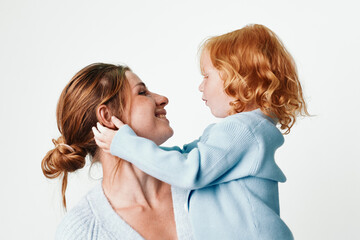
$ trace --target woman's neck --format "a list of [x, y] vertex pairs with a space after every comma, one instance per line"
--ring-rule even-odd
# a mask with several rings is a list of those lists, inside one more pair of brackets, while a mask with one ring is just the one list
[[136, 207], [148, 208], [158, 204], [162, 197], [167, 197], [171, 192], [171, 186], [146, 174], [127, 161], [115, 157], [110, 154], [100, 151], [98, 155], [103, 167], [103, 180], [102, 185], [106, 196], [114, 209], [120, 209]]

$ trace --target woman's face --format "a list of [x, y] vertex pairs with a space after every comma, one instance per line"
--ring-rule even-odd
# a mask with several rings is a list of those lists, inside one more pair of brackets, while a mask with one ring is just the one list
[[168, 103], [168, 99], [165, 97], [149, 91], [146, 86], [137, 75], [130, 71], [127, 71], [125, 74], [129, 82], [131, 90], [131, 106], [128, 112], [129, 119], [128, 121], [133, 129], [137, 135], [151, 140], [159, 145], [163, 143], [173, 135], [173, 131], [166, 116], [166, 112], [165, 107]]

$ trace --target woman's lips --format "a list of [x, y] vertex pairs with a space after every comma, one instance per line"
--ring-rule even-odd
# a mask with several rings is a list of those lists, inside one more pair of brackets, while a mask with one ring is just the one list
[[158, 115], [156, 115], [156, 117], [161, 118], [166, 118], [166, 115], [162, 114]]
[[162, 119], [166, 119], [167, 121], [166, 117], [166, 113], [167, 114], [165, 109], [160, 109], [159, 111], [158, 109], [155, 113], [155, 116], [158, 118]]
[[166, 115], [162, 114], [158, 114], [160, 115], [156, 115], [156, 119], [157, 117], [160, 121], [164, 121], [168, 123], [169, 123], [169, 121], [166, 117]]

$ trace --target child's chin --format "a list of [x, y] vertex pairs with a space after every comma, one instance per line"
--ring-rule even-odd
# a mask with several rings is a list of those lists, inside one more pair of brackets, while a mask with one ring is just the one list
[[227, 112], [223, 111], [216, 111], [211, 109], [211, 111], [212, 115], [216, 117], [217, 118], [224, 118], [228, 116]]
[[217, 112], [213, 111], [211, 111], [212, 115], [216, 117], [217, 118], [223, 118], [226, 117], [221, 114]]

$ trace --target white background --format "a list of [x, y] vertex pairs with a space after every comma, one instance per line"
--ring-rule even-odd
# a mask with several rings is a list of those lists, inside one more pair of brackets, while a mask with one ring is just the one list
[[[296, 60], [309, 110], [313, 117], [300, 119], [277, 154], [277, 161], [289, 180], [284, 184], [280, 184], [281, 216], [291, 229], [296, 239], [359, 239], [358, 232], [360, 224], [360, 162], [359, 93], [360, 19], [356, 1], [225, 1], [164, 1], [100, 1], [0, 0], [0, 140], [1, 156], [0, 179], [0, 239], [52, 239], [57, 226], [64, 213], [61, 205], [59, 181], [46, 179], [42, 174], [40, 163], [46, 152], [53, 147], [50, 139], [60, 137], [56, 125], [55, 111], [58, 98], [65, 85], [78, 70], [94, 61], [129, 65], [152, 90], [167, 96], [171, 100], [166, 110], [176, 135], [165, 144], [180, 145], [197, 138], [209, 123], [216, 121], [201, 100], [201, 95], [197, 89], [201, 81], [197, 53], [200, 43], [207, 37], [221, 34], [240, 28], [249, 23], [258, 23], [266, 25], [278, 34]], [[96, 166], [89, 172], [89, 166], [72, 175], [69, 181], [67, 195], [69, 208], [75, 205], [79, 200], [100, 177], [99, 170]]]

